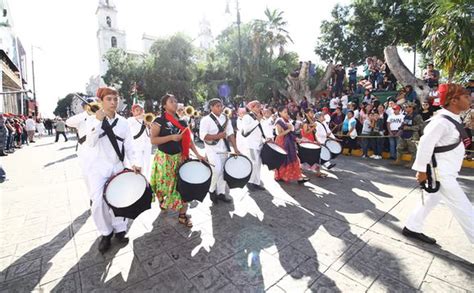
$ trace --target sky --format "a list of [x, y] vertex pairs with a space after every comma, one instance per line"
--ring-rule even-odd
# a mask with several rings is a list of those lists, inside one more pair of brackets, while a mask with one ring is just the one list
[[[27, 51], [30, 72], [32, 50], [34, 56], [36, 89], [40, 112], [50, 116], [59, 99], [74, 91], [84, 92], [90, 77], [99, 73], [99, 56], [96, 37], [98, 22], [95, 13], [100, 0], [9, 0], [14, 29]], [[142, 33], [158, 37], [166, 37], [178, 32], [184, 32], [194, 39], [198, 36], [200, 20], [204, 17], [210, 22], [214, 38], [235, 19], [235, 0], [230, 1], [231, 15], [225, 13], [227, 0], [174, 0], [170, 1], [156, 0], [114, 0], [118, 10], [118, 27], [127, 32], [127, 50], [142, 51]], [[263, 19], [265, 8], [284, 10], [284, 17], [288, 22], [287, 28], [294, 42], [287, 49], [298, 53], [301, 60], [319, 60], [313, 51], [319, 32], [319, 27], [322, 20], [329, 19], [332, 8], [338, 3], [347, 4], [348, 0], [333, 1], [275, 0], [239, 0], [242, 22], [247, 22], [253, 19]], [[29, 87], [32, 87], [31, 72], [28, 73]]]

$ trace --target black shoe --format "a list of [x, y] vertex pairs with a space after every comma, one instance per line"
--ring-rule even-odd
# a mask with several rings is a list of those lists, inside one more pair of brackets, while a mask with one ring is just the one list
[[103, 254], [109, 250], [111, 246], [111, 238], [113, 234], [112, 232], [111, 234], [106, 236], [102, 236], [102, 237], [99, 243], [98, 248], [99, 252]]
[[336, 164], [334, 163], [330, 163], [330, 164], [326, 166], [325, 164], [322, 166], [327, 167], [325, 168], [329, 170], [336, 166]]
[[216, 196], [218, 197], [218, 199], [226, 203], [231, 203], [233, 201], [232, 198], [228, 197], [224, 194], [220, 194]]
[[436, 242], [437, 241], [433, 238], [427, 236], [422, 233], [418, 233], [410, 230], [405, 227], [404, 227], [402, 231], [402, 234], [407, 237], [414, 238], [426, 243], [431, 244], [435, 244]]
[[259, 190], [261, 191], [266, 190], [263, 186], [256, 184], [252, 183], [248, 183], [247, 186], [252, 188], [254, 190]]
[[302, 184], [309, 181], [310, 179], [308, 177], [304, 177], [306, 178], [303, 178], [297, 181], [299, 184]]
[[0, 156], [7, 156], [9, 155], [3, 152], [0, 152]]
[[127, 232], [123, 231], [121, 232], [115, 233], [115, 237], [118, 241], [120, 243], [127, 243], [129, 242], [129, 238], [124, 236], [127, 234], [125, 233]]
[[217, 192], [210, 192], [210, 198], [213, 203], [216, 204], [218, 203], [218, 197], [216, 193]]

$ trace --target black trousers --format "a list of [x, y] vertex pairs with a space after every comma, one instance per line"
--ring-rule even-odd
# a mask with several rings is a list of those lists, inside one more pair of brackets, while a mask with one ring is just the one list
[[68, 140], [66, 136], [65, 132], [62, 132], [56, 131], [56, 137], [55, 142], [58, 142], [59, 138], [59, 135], [62, 134], [65, 140], [66, 143]]

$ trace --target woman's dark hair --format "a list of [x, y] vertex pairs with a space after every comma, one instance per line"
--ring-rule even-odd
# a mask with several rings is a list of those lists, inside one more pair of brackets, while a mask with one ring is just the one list
[[350, 110], [346, 113], [349, 114], [350, 112], [353, 116], [354, 115], [354, 111]]
[[170, 94], [166, 94], [161, 98], [160, 109], [162, 113], [163, 115], [165, 111], [165, 106], [170, 98], [174, 97], [174, 95]]
[[285, 106], [281, 106], [279, 107], [278, 108], [278, 113], [280, 117], [281, 117], [280, 113], [284, 111], [286, 109], [287, 110], [289, 109]]

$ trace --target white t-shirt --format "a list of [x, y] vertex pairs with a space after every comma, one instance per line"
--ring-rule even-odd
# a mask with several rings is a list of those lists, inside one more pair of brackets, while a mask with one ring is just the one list
[[400, 113], [398, 115], [394, 113], [388, 117], [387, 122], [389, 123], [390, 127], [390, 131], [398, 131], [402, 123], [403, 123], [404, 115]]
[[394, 112], [394, 111], [392, 107], [388, 107], [385, 111], [388, 116], [391, 116]]
[[28, 118], [25, 122], [25, 126], [27, 131], [34, 131], [36, 128], [36, 124], [34, 120], [30, 118]]
[[336, 109], [339, 103], [339, 98], [335, 97], [331, 99], [330, 102], [330, 109]]
[[343, 95], [341, 98], [342, 107], [343, 109], [347, 109], [348, 101], [348, 97], [347, 95]]

